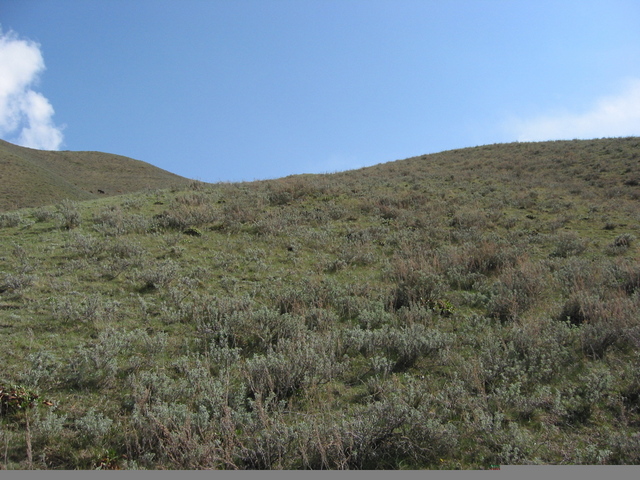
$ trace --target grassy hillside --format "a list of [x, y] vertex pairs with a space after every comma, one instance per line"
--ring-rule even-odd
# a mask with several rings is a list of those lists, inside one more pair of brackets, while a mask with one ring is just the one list
[[0, 381], [0, 464], [1, 468], [290, 469], [483, 469], [502, 464], [640, 464], [640, 137], [596, 140], [495, 145], [444, 152], [337, 174], [295, 176], [263, 182], [190, 186], [0, 213], [0, 345], [4, 346]]
[[189, 184], [189, 180], [140, 161], [117, 155], [97, 152], [45, 151], [22, 147], [0, 140], [0, 212], [27, 207], [34, 207], [53, 204], [65, 199], [76, 200], [87, 200], [104, 196], [135, 192], [147, 189], [166, 188]]

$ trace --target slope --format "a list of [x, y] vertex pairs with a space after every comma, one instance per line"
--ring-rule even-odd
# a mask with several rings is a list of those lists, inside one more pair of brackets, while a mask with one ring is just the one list
[[98, 152], [43, 151], [22, 147], [0, 140], [0, 211], [39, 206], [56, 203], [64, 199], [79, 200], [86, 200], [105, 195], [115, 195], [149, 189], [166, 188], [188, 184], [190, 180], [166, 171], [145, 162], [118, 155]]
[[295, 176], [274, 180], [233, 184], [191, 184], [179, 189], [147, 191], [83, 202], [65, 202], [65, 208], [26, 209], [0, 214], [0, 341], [3, 355], [0, 382], [0, 469], [486, 469], [498, 465], [567, 464], [640, 464], [640, 165], [640, 137], [598, 140], [490, 145], [421, 156], [337, 174]]

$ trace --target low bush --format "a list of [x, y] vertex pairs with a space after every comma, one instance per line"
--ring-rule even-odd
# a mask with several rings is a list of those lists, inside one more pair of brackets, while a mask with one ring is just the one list
[[22, 216], [20, 212], [8, 212], [4, 213], [0, 213], [0, 228], [16, 227], [19, 226], [22, 221]]
[[0, 468], [104, 469], [485, 469], [497, 464], [637, 463], [640, 386], [637, 351], [640, 347], [640, 273], [637, 260], [638, 203], [624, 179], [638, 177], [638, 138], [477, 147], [332, 175], [313, 175], [249, 183], [204, 185], [101, 199], [0, 214], [0, 338], [5, 340], [1, 384], [22, 386], [11, 398], [38, 396], [33, 407], [17, 409], [7, 400], [0, 410]]
[[143, 285], [140, 289], [148, 291], [166, 287], [175, 280], [178, 270], [178, 266], [174, 261], [168, 260], [159, 262], [154, 262], [141, 266], [135, 273], [135, 281]]
[[553, 244], [553, 249], [551, 253], [551, 257], [556, 257], [565, 258], [578, 255], [584, 252], [587, 246], [586, 241], [573, 231], [567, 231], [556, 234]]
[[59, 227], [67, 230], [71, 230], [80, 226], [82, 220], [81, 215], [78, 209], [78, 204], [75, 202], [67, 199], [63, 201], [56, 206], [56, 212], [57, 214]]
[[27, 274], [15, 274], [2, 272], [0, 278], [0, 293], [9, 292], [19, 293], [31, 286], [36, 282], [38, 276]]

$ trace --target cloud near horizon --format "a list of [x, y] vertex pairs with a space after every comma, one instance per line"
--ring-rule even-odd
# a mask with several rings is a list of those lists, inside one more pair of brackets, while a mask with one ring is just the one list
[[30, 88], [37, 82], [39, 75], [45, 68], [44, 61], [38, 44], [32, 41], [19, 39], [15, 33], [11, 31], [5, 33], [0, 30], [0, 137], [6, 140], [26, 147], [45, 150], [58, 150], [63, 142], [62, 128], [55, 125], [53, 121], [54, 109], [46, 97]]
[[629, 79], [619, 93], [600, 98], [587, 110], [582, 113], [561, 112], [529, 119], [521, 119], [511, 120], [507, 128], [516, 135], [517, 141], [534, 141], [614, 137], [635, 136], [640, 135], [640, 79]]

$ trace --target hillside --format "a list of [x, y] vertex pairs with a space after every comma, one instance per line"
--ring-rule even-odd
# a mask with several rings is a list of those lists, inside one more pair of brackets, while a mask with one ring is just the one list
[[508, 464], [640, 464], [640, 137], [609, 139], [491, 145], [420, 156], [341, 173], [232, 184], [191, 183], [185, 186], [0, 213], [0, 342], [3, 358], [0, 378], [0, 469], [485, 469]]
[[190, 180], [160, 169], [144, 162], [117, 155], [94, 152], [46, 151], [22, 147], [0, 140], [0, 212], [27, 207], [33, 207], [57, 203], [64, 199], [77, 200], [95, 199], [107, 195], [116, 195], [149, 189], [168, 188], [174, 186], [186, 185]]

